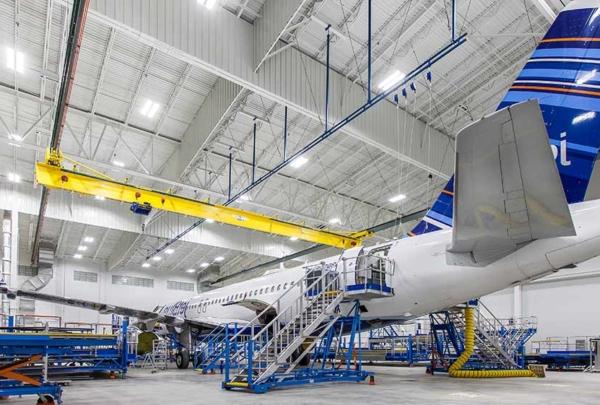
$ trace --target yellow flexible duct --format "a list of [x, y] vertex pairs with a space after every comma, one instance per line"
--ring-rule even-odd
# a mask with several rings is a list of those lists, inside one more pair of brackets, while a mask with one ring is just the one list
[[449, 368], [448, 373], [450, 377], [461, 378], [490, 378], [513, 377], [534, 377], [538, 375], [529, 369], [525, 370], [463, 370], [461, 369], [471, 356], [474, 350], [475, 333], [474, 316], [474, 309], [471, 307], [466, 307], [464, 311], [465, 319], [465, 337], [464, 335], [465, 345], [464, 350], [454, 363]]

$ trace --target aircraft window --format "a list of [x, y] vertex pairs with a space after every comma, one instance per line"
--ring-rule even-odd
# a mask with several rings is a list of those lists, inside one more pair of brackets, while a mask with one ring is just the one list
[[262, 296], [263, 292], [263, 288], [261, 288], [259, 292], [259, 294], [261, 294]]
[[295, 282], [296, 281], [292, 281], [290, 284], [292, 285], [290, 286], [294, 286]]
[[277, 291], [279, 291], [281, 289], [281, 285], [280, 283], [277, 287]]
[[245, 299], [246, 298], [248, 293], [246, 292], [244, 292], [243, 299]]
[[286, 290], [287, 288], [288, 283], [285, 283], [283, 289]]
[[274, 284], [271, 288], [271, 292], [274, 292], [275, 291], [275, 287]]
[[256, 296], [258, 294], [258, 290], [256, 290], [258, 289], [254, 290], [254, 295]]

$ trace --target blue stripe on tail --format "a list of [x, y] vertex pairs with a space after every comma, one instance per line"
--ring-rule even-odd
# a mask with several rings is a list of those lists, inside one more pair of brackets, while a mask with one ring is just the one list
[[[549, 138], [550, 145], [554, 154], [568, 203], [576, 203], [584, 200], [594, 165], [600, 146], [600, 8], [574, 9], [561, 12], [498, 107], [500, 109], [519, 102], [536, 98], [539, 101]], [[433, 223], [451, 225], [453, 198], [453, 177], [448, 183], [426, 216], [408, 235], [412, 236], [443, 229]]]

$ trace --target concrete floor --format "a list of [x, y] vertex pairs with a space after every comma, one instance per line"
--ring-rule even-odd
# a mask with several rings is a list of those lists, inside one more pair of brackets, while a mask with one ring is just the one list
[[[152, 374], [147, 370], [132, 370], [126, 380], [99, 380], [73, 381], [64, 391], [63, 399], [65, 405], [104, 404], [149, 404], [164, 405], [187, 404], [263, 404], [267, 402], [275, 404], [325, 404], [329, 405], [342, 404], [425, 404], [429, 403], [458, 404], [508, 404], [512, 403], [577, 404], [599, 404], [598, 391], [600, 375], [577, 372], [549, 373], [545, 379], [527, 378], [475, 380], [452, 379], [442, 374], [434, 376], [425, 375], [424, 368], [373, 367], [369, 369], [376, 372], [376, 386], [370, 386], [365, 383], [322, 384], [304, 388], [297, 388], [275, 391], [260, 395], [220, 390], [221, 375], [200, 375], [191, 370], [168, 370]], [[35, 397], [23, 397], [2, 402], [7, 405], [16, 404], [35, 404]]]

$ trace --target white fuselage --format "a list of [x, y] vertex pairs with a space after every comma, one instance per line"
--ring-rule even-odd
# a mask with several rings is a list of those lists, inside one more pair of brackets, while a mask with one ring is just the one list
[[[600, 254], [600, 199], [571, 205], [570, 210], [577, 235], [537, 240], [526, 245], [509, 255], [485, 267], [452, 265], [447, 263], [446, 250], [452, 239], [452, 230], [448, 229], [393, 241], [387, 257], [395, 262], [395, 268], [392, 283], [395, 292], [394, 296], [361, 302], [367, 309], [361, 316], [365, 321], [407, 320], [459, 304], [531, 279], [538, 278], [567, 266], [588, 260]], [[285, 289], [304, 275], [303, 266], [293, 268], [270, 271], [263, 276], [206, 292], [188, 300], [163, 307], [162, 312], [192, 320], [204, 321], [211, 320], [216, 324], [232, 321], [251, 321], [257, 313], [240, 305], [222, 305], [251, 292], [249, 299], [259, 300], [269, 304], [277, 300]], [[324, 260], [328, 262], [338, 261], [340, 255]], [[298, 297], [287, 294], [289, 302]], [[287, 302], [280, 303], [285, 307]]]

